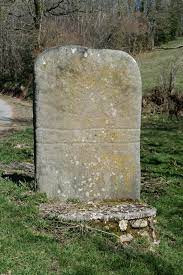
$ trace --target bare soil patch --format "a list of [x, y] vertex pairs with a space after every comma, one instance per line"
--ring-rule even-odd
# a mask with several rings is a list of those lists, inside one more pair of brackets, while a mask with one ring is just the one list
[[24, 128], [31, 127], [32, 127], [33, 120], [32, 103], [31, 101], [18, 99], [19, 98], [14, 98], [6, 96], [1, 96], [0, 94], [0, 99], [6, 102], [12, 109], [12, 113], [11, 117], [8, 117], [8, 124], [1, 124], [0, 126], [1, 130], [0, 128], [1, 137], [10, 133], [13, 131], [20, 130]]

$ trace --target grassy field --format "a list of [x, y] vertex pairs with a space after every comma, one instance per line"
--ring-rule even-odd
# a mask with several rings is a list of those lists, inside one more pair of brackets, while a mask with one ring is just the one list
[[[182, 260], [183, 256], [183, 237], [182, 233], [183, 227], [182, 215], [183, 207], [183, 191], [181, 183], [183, 182], [183, 170], [181, 166], [183, 162], [183, 154], [182, 121], [171, 121], [161, 117], [144, 117], [142, 128], [142, 145], [141, 152], [142, 174], [142, 199], [158, 209], [158, 221], [157, 228], [161, 241], [160, 245], [150, 252], [147, 240], [140, 239], [134, 242], [128, 247], [124, 248], [112, 237], [94, 232], [81, 232], [60, 223], [42, 219], [39, 215], [38, 210], [39, 204], [46, 201], [46, 196], [34, 192], [27, 187], [26, 182], [16, 184], [10, 180], [6, 180], [0, 177], [0, 274], [86, 274], [132, 274], [137, 275], [158, 274], [183, 274]], [[12, 134], [8, 138], [0, 139], [0, 163], [9, 164], [13, 162], [33, 162], [33, 152], [32, 129], [28, 129], [24, 131]]]
[[[136, 59], [140, 67], [141, 72], [142, 76], [143, 86], [143, 92], [144, 94], [159, 84], [160, 80], [160, 78], [163, 74], [167, 74], [170, 69], [171, 64], [179, 63], [181, 59], [183, 61], [183, 48], [179, 48], [181, 49], [161, 50], [157, 50], [157, 49], [151, 52], [149, 52], [143, 53], [137, 56]], [[178, 89], [183, 91], [183, 62], [178, 71], [176, 82], [176, 86]], [[172, 41], [166, 44], [167, 45], [163, 45], [160, 47], [177, 47], [181, 45], [183, 45], [183, 38], [181, 37], [174, 41]]]
[[[0, 139], [0, 274], [31, 274], [70, 274], [74, 275], [97, 274], [125, 274], [143, 275], [153, 274], [176, 275], [183, 274], [182, 260], [183, 256], [183, 190], [182, 186], [183, 180], [183, 120], [177, 121], [172, 121], [162, 116], [143, 116], [142, 123], [141, 150], [142, 180], [142, 200], [157, 208], [158, 212], [157, 230], [161, 240], [160, 245], [151, 250], [146, 239], [138, 239], [125, 248], [113, 237], [93, 231], [82, 232], [78, 229], [61, 224], [57, 221], [45, 220], [39, 216], [38, 208], [41, 203], [47, 201], [46, 196], [35, 192], [30, 189], [31, 184], [27, 182], [17, 182], [3, 179], [2, 174], [5, 168], [14, 163], [33, 162], [33, 128], [10, 134], [8, 137]], [[170, 64], [180, 58], [183, 53], [183, 49], [175, 50], [156, 50], [150, 53], [141, 54], [137, 58], [142, 74], [144, 93], [158, 85], [161, 73], [166, 71]], [[182, 68], [177, 75], [176, 87], [183, 90]], [[173, 42], [168, 43], [165, 47], [176, 47], [183, 44], [183, 37]]]

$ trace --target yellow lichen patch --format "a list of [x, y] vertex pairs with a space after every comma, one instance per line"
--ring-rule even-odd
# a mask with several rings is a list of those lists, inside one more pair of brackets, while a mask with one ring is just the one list
[[118, 187], [120, 190], [122, 187], [123, 191], [123, 192], [128, 193], [126, 194], [133, 192], [134, 186], [134, 180], [136, 171], [135, 168], [135, 161], [133, 155], [129, 154], [106, 154], [101, 157], [103, 165], [105, 165], [106, 163], [107, 166], [113, 174], [117, 175], [119, 179], [121, 178], [120, 182], [116, 183], [116, 184], [120, 185]]

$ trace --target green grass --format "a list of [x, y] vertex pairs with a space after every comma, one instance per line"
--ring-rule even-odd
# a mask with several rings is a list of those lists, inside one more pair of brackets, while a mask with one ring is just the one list
[[[24, 162], [28, 161], [29, 162], [33, 162], [33, 131], [30, 127], [29, 129], [27, 129], [12, 135], [3, 139], [0, 139], [0, 163], [6, 164], [17, 161]], [[23, 148], [19, 148], [19, 145], [23, 146], [21, 147]]]
[[[143, 53], [137, 56], [136, 59], [140, 67], [140, 70], [142, 75], [143, 89], [143, 93], [145, 93], [149, 91], [156, 86], [159, 85], [160, 80], [160, 76], [165, 73], [166, 74], [170, 65], [171, 64], [181, 60], [183, 53], [183, 48], [179, 48], [181, 49], [171, 50], [155, 50], [151, 52], [149, 52]], [[176, 85], [178, 89], [183, 91], [183, 66], [181, 66], [177, 74]], [[183, 45], [183, 38], [181, 37], [174, 41], [172, 41], [167, 44], [162, 46], [167, 47], [176, 47], [180, 45]]]
[[[141, 155], [143, 184], [142, 189], [142, 199], [158, 209], [158, 222], [157, 227], [161, 240], [160, 246], [156, 248], [154, 252], [148, 250], [147, 244], [142, 240], [137, 241], [127, 248], [123, 248], [115, 239], [95, 232], [81, 232], [57, 223], [57, 230], [52, 221], [42, 219], [38, 213], [38, 205], [46, 200], [45, 196], [31, 191], [25, 184], [18, 186], [14, 183], [0, 178], [0, 274], [6, 274], [10, 271], [14, 274], [126, 274], [142, 275], [151, 274], [183, 274], [182, 260], [183, 254], [182, 246], [183, 242], [182, 229], [183, 191], [181, 185], [183, 181], [183, 172], [182, 168], [183, 156], [182, 121], [170, 121], [162, 117], [143, 118]], [[0, 162], [9, 163], [13, 161], [33, 161], [33, 153], [32, 130], [29, 129], [21, 132], [12, 134], [9, 138], [2, 139], [0, 143]], [[15, 148], [17, 144], [25, 144], [27, 149], [19, 149]]]

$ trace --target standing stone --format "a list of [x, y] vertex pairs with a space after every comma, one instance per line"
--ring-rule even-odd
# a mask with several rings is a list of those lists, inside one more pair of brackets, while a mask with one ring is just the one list
[[121, 51], [88, 49], [77, 46], [67, 46], [48, 50], [39, 56], [35, 65], [35, 82], [36, 86], [34, 107], [35, 123], [35, 146], [36, 178], [39, 190], [47, 193], [49, 198], [57, 198], [62, 201], [71, 200], [87, 201], [100, 200], [139, 199], [140, 195], [140, 131], [141, 109], [141, 81], [139, 69], [134, 59], [126, 53]]

